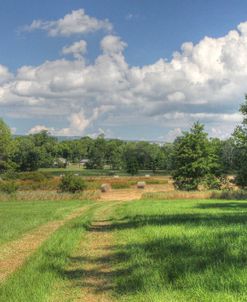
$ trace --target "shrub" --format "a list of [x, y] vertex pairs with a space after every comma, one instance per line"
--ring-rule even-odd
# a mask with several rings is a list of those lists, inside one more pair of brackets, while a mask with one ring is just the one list
[[85, 190], [86, 186], [86, 185], [83, 179], [78, 176], [72, 175], [73, 174], [68, 174], [64, 176], [63, 176], [59, 185], [59, 188], [61, 192], [69, 192], [74, 193], [79, 192]]
[[7, 171], [3, 174], [1, 176], [2, 179], [5, 180], [13, 180], [18, 179], [19, 176], [18, 173], [13, 170], [9, 170]]
[[213, 192], [211, 198], [214, 199], [234, 200], [246, 200], [247, 198], [247, 191], [245, 190], [236, 190], [238, 191], [224, 190], [226, 191], [218, 192]]
[[112, 171], [112, 170], [108, 172], [107, 175], [110, 176], [115, 176], [116, 175], [115, 171]]
[[203, 182], [201, 182], [205, 185], [206, 189], [217, 190], [221, 189], [221, 180], [213, 175], [210, 174], [205, 177]]
[[19, 178], [22, 180], [30, 180], [38, 182], [42, 182], [43, 181], [47, 178], [50, 177], [46, 174], [41, 172], [22, 172], [21, 174], [20, 172]]
[[4, 181], [0, 182], [0, 192], [7, 193], [7, 194], [11, 194], [15, 193], [18, 189], [18, 185], [15, 182], [11, 181], [7, 182]]

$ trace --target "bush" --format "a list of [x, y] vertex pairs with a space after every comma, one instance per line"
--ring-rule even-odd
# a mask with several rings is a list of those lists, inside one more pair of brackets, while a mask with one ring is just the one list
[[45, 179], [49, 177], [48, 174], [47, 174], [40, 172], [23, 172], [19, 174], [19, 178], [22, 180], [30, 180], [38, 182], [41, 182], [45, 180]]
[[14, 182], [13, 181], [7, 182], [4, 181], [0, 182], [0, 192], [7, 193], [7, 194], [11, 194], [15, 193], [18, 189], [18, 185]]
[[180, 176], [177, 176], [173, 178], [175, 179], [174, 184], [175, 188], [179, 190], [190, 191], [192, 191], [197, 190], [200, 183], [200, 179], [196, 178], [192, 178]]
[[234, 200], [247, 200], [247, 191], [245, 190], [236, 190], [238, 191], [224, 190], [226, 191], [218, 192], [213, 192], [211, 198], [214, 199]]
[[221, 184], [222, 186], [221, 180], [213, 175], [207, 175], [202, 183], [204, 184], [207, 189], [216, 190], [222, 189], [221, 188]]
[[81, 177], [70, 174], [66, 174], [68, 175], [63, 176], [59, 185], [59, 188], [61, 192], [67, 192], [74, 193], [79, 192], [85, 190], [86, 186], [85, 182], [84, 181]]
[[18, 173], [13, 170], [9, 170], [7, 171], [3, 174], [1, 176], [2, 179], [5, 180], [14, 180], [18, 179], [19, 176]]
[[108, 172], [107, 175], [110, 176], [115, 176], [116, 175], [115, 171], [112, 171], [112, 170]]

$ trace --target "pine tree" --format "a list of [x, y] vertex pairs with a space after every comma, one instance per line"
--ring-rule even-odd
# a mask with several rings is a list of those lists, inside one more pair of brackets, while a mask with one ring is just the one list
[[233, 135], [235, 146], [235, 154], [234, 159], [236, 174], [236, 183], [243, 188], [247, 188], [247, 94], [245, 97], [245, 103], [241, 105], [240, 110], [240, 111], [243, 115], [243, 120], [242, 125], [236, 127], [236, 128]]
[[213, 172], [217, 167], [217, 158], [213, 151], [212, 145], [209, 140], [206, 132], [204, 132], [204, 126], [198, 122], [196, 122], [191, 129], [190, 132], [184, 132], [182, 136], [177, 138], [174, 143], [173, 160], [173, 165], [174, 169], [173, 176], [175, 185], [178, 189], [185, 190], [197, 190], [199, 185], [206, 181], [209, 182], [214, 179]]

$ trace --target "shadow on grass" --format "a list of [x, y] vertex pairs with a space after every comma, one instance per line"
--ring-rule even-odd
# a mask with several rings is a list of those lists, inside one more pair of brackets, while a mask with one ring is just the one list
[[[181, 214], [173, 214], [149, 215], [143, 215], [127, 216], [120, 220], [111, 224], [101, 227], [96, 227], [94, 228], [90, 227], [86, 230], [92, 230], [95, 232], [109, 232], [127, 229], [134, 229], [139, 227], [148, 226], [161, 226], [178, 225], [201, 226], [220, 226], [238, 224], [247, 224], [247, 211], [245, 212], [241, 211], [238, 207], [239, 212], [229, 213], [219, 213], [209, 214], [199, 213], [187, 214], [189, 213]], [[217, 208], [217, 205], [203, 205], [198, 206], [203, 209], [210, 208]], [[225, 209], [231, 209], [230, 205], [229, 208]], [[221, 207], [220, 203], [218, 207]]]
[[242, 209], [246, 209], [247, 211], [247, 203], [243, 202], [223, 202], [219, 203], [203, 203], [198, 205], [198, 208], [205, 209], [216, 209], [231, 210], [236, 210], [238, 211]]
[[[201, 287], [209, 291], [222, 291], [226, 290], [233, 295], [244, 293], [244, 287], [246, 283], [236, 277], [228, 281], [226, 289], [224, 283], [218, 283], [219, 278], [225, 278], [232, 268], [239, 273], [247, 264], [247, 255], [244, 248], [243, 234], [235, 230], [222, 231], [222, 227], [218, 233], [215, 229], [213, 234], [209, 229], [208, 233], [189, 235], [163, 236], [154, 240], [135, 242], [127, 244], [104, 247], [111, 252], [105, 257], [70, 257], [69, 259], [75, 269], [65, 270], [60, 272], [65, 279], [72, 280], [73, 286], [81, 288], [90, 288], [95, 292], [106, 292], [110, 291], [118, 295], [126, 295], [145, 291], [152, 286], [157, 292], [162, 291], [165, 287], [180, 290], [193, 286], [187, 277], [198, 279]], [[199, 208], [227, 208], [238, 207], [240, 213], [230, 214], [199, 214], [149, 215], [139, 215], [132, 217], [127, 217], [112, 224], [88, 228], [88, 232], [110, 232], [131, 229], [134, 233], [136, 228], [146, 225], [155, 226], [175, 225], [194, 226], [204, 225], [205, 226], [227, 226], [235, 224], [247, 224], [247, 213], [241, 213], [241, 209], [247, 206], [242, 203], [232, 203], [220, 204], [200, 204]], [[76, 267], [83, 267], [83, 264], [94, 269], [76, 269]], [[105, 270], [106, 264], [112, 270]], [[92, 281], [95, 279], [101, 280], [100, 283]], [[234, 253], [232, 248], [236, 247]]]

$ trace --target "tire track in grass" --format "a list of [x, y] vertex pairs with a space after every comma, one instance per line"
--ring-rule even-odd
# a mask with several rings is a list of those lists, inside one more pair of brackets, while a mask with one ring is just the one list
[[57, 284], [53, 293], [49, 301], [54, 302], [76, 301], [93, 302], [112, 302], [114, 301], [111, 294], [114, 287], [112, 280], [114, 272], [110, 264], [114, 256], [113, 243], [113, 235], [110, 231], [111, 224], [109, 217], [114, 207], [121, 202], [116, 202], [104, 206], [98, 210], [84, 239], [70, 258], [70, 265], [64, 270], [65, 279], [62, 284]]
[[79, 216], [91, 206], [85, 206], [82, 208], [77, 209], [67, 216], [62, 220], [58, 220], [50, 222], [41, 226], [33, 231], [26, 234], [19, 239], [6, 244], [1, 247], [0, 256], [0, 282], [2, 282], [22, 265], [25, 261], [36, 249], [40, 247], [43, 242], [53, 233], [59, 228], [67, 222]]

